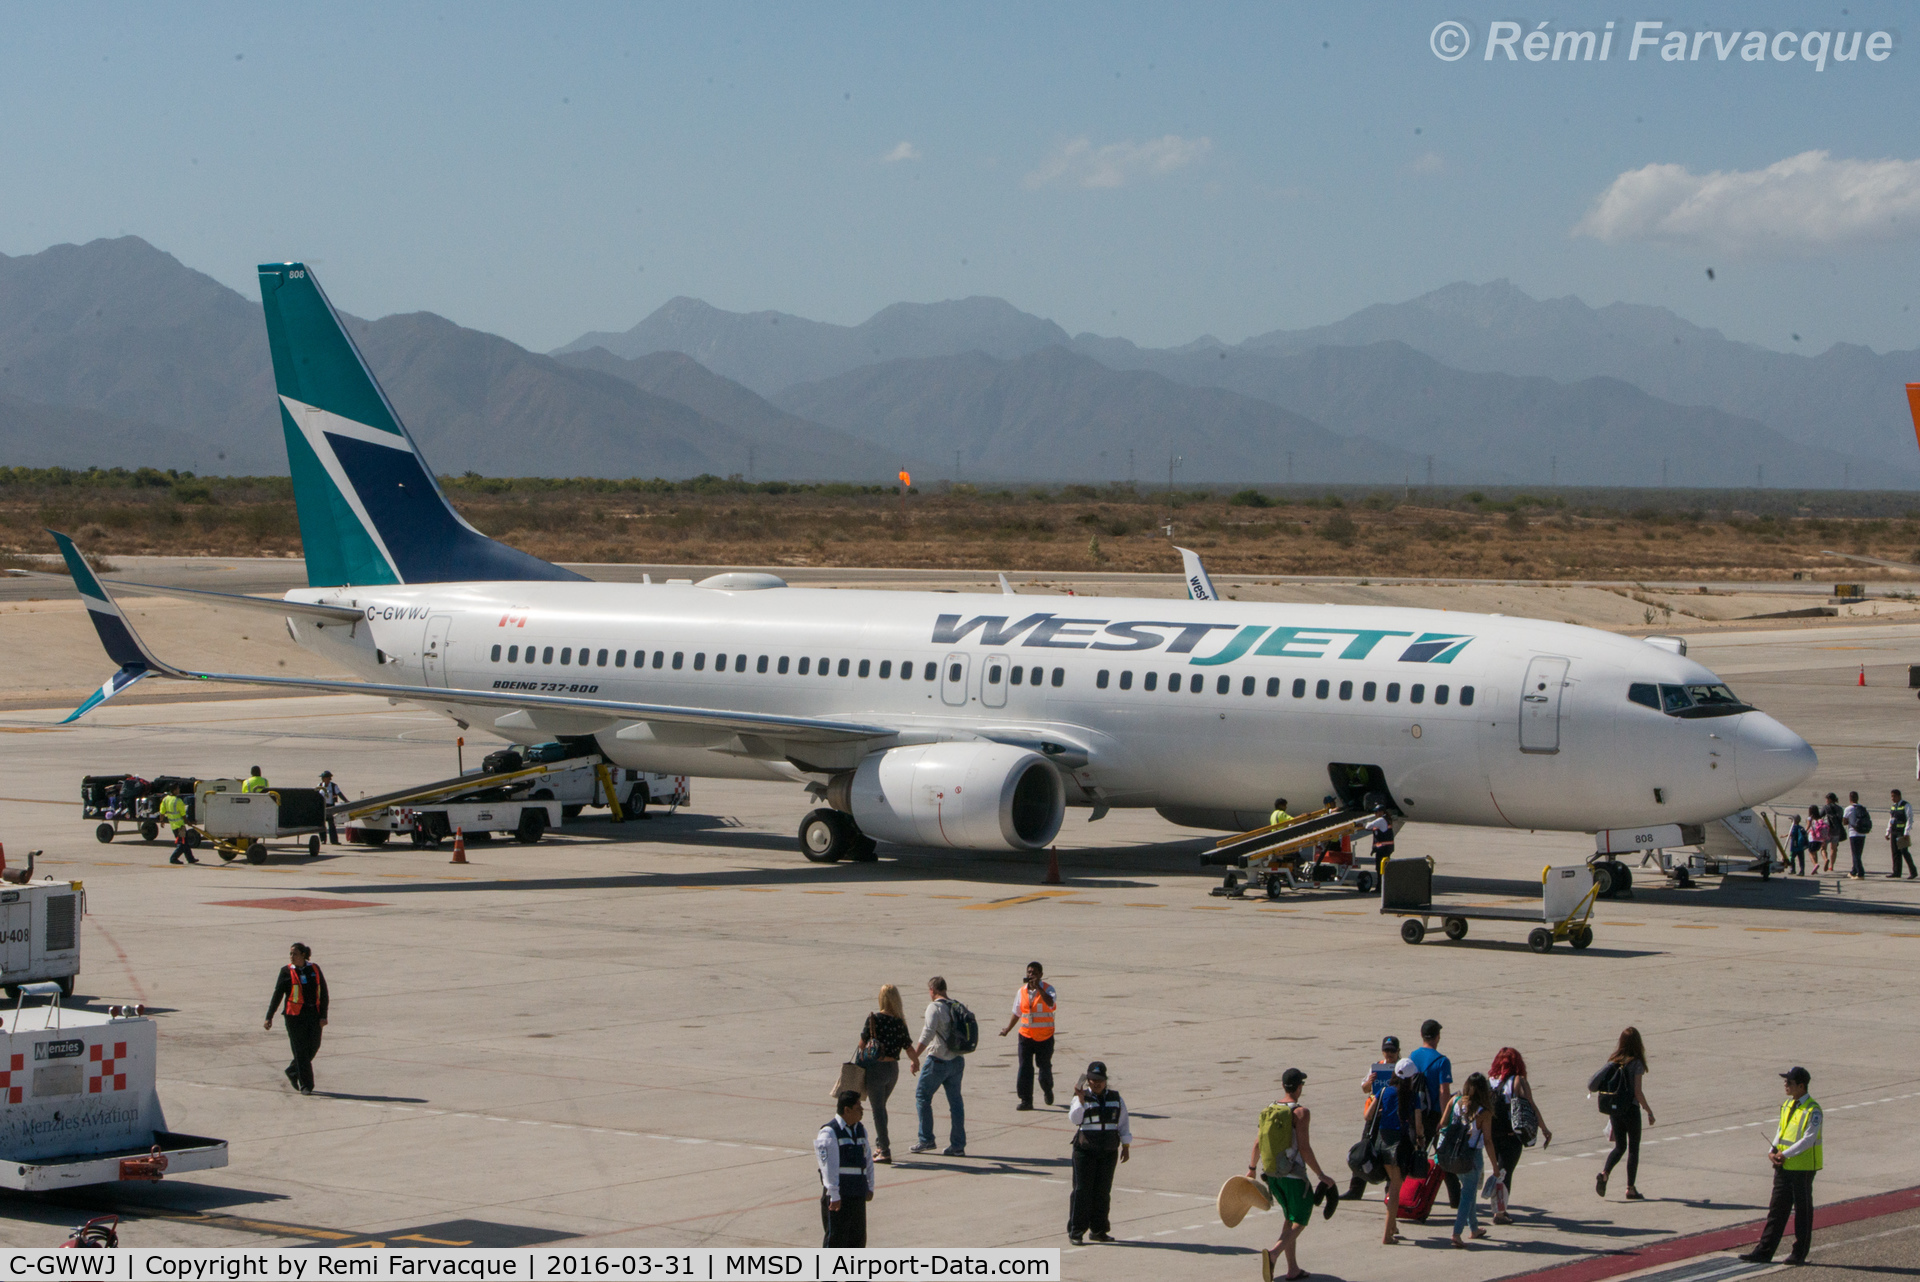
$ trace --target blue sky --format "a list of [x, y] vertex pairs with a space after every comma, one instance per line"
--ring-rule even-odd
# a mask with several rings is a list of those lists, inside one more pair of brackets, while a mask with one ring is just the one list
[[[1065, 325], [1158, 345], [1328, 322], [1374, 302], [1402, 300], [1455, 280], [1510, 279], [1533, 295], [1661, 304], [1743, 340], [1814, 353], [1839, 340], [1882, 349], [1920, 347], [1920, 84], [1900, 5], [1853, 3], [1512, 10], [1422, 5], [383, 5], [9, 6], [0, 43], [0, 253], [134, 233], [252, 297], [256, 261], [305, 257], [340, 305], [365, 316], [427, 309], [545, 351], [589, 329], [625, 329], [674, 294], [852, 324], [890, 302], [994, 294]], [[1884, 62], [1724, 61], [1625, 57], [1635, 22], [1689, 30], [1889, 31]], [[1611, 18], [1616, 38], [1606, 63], [1483, 59], [1492, 22], [1599, 30]], [[1467, 57], [1445, 63], [1431, 51], [1432, 28], [1451, 18], [1473, 36]], [[1820, 150], [1789, 173], [1768, 168]], [[1582, 223], [1610, 192], [1608, 217]]]

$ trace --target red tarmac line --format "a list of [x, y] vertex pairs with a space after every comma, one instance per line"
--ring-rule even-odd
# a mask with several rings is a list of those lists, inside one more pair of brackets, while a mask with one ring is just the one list
[[210, 901], [210, 906], [226, 906], [297, 912], [365, 907], [384, 907], [388, 905], [372, 901], [356, 901], [294, 896], [286, 897], [228, 901]]
[[[1757, 1241], [1765, 1220], [1757, 1220], [1734, 1226], [1667, 1239], [1642, 1248], [1625, 1249], [1543, 1269], [1504, 1276], [1495, 1282], [1593, 1282], [1735, 1248], [1751, 1248]], [[1815, 1231], [1920, 1208], [1920, 1186], [1816, 1207]]]

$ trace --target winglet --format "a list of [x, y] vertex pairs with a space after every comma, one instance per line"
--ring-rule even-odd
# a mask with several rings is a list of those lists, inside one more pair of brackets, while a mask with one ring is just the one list
[[1014, 590], [1003, 572], [998, 574], [998, 582], [1002, 595], [1016, 595]]
[[1198, 554], [1188, 549], [1175, 547], [1182, 557], [1188, 595], [1191, 600], [1216, 601], [1220, 598], [1211, 581]]
[[109, 658], [121, 668], [62, 723], [71, 722], [149, 674], [181, 675], [150, 653], [69, 537], [56, 531], [48, 530], [57, 544]]
[[1915, 428], [1917, 442], [1920, 442], [1920, 383], [1907, 383], [1906, 389], [1910, 412]]

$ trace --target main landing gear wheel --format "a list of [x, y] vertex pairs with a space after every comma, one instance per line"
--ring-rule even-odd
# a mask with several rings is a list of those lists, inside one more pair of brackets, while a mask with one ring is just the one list
[[101, 843], [109, 843], [113, 840], [115, 833], [114, 824], [102, 822], [96, 828], [95, 833], [97, 841]]
[[1546, 954], [1551, 950], [1554, 941], [1552, 932], [1544, 927], [1537, 927], [1530, 931], [1527, 940], [1529, 946], [1535, 953]]
[[877, 862], [877, 845], [871, 838], [856, 830], [853, 846], [848, 857], [853, 862]]
[[1404, 921], [1400, 931], [1401, 938], [1408, 944], [1418, 944], [1423, 940], [1426, 930], [1424, 922], [1416, 918], [1409, 918]]
[[1591, 927], [1583, 926], [1573, 932], [1568, 940], [1575, 950], [1583, 950], [1589, 947], [1593, 941], [1594, 936]]
[[1447, 939], [1456, 941], [1465, 938], [1468, 932], [1468, 923], [1465, 918], [1446, 918], [1442, 928]]
[[801, 850], [805, 858], [814, 863], [831, 863], [855, 855], [856, 839], [861, 836], [851, 820], [839, 811], [820, 807], [808, 813], [802, 820], [798, 834]]

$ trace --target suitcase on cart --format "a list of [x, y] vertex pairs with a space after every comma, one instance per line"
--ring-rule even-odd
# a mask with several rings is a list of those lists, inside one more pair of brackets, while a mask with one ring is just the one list
[[1425, 1177], [1411, 1175], [1404, 1177], [1398, 1195], [1398, 1218], [1418, 1223], [1426, 1222], [1446, 1176], [1437, 1164], [1430, 1163]]

